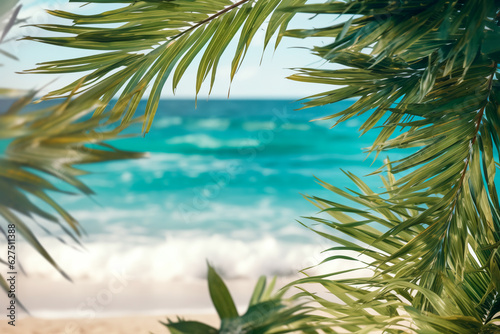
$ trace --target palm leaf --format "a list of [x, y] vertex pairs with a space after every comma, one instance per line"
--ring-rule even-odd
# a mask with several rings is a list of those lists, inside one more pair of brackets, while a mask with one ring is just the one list
[[[144, 154], [118, 150], [107, 144], [103, 141], [118, 137], [124, 126], [114, 126], [111, 130], [103, 117], [88, 117], [98, 106], [95, 101], [83, 98], [73, 98], [74, 92], [62, 102], [49, 104], [47, 107], [28, 112], [24, 109], [33, 101], [37, 91], [32, 91], [15, 100], [4, 110], [0, 110], [0, 139], [10, 140], [0, 159], [0, 215], [3, 219], [2, 224], [15, 227], [16, 232], [47, 261], [66, 278], [71, 279], [58, 265], [31, 230], [38, 217], [49, 223], [56, 224], [64, 234], [78, 244], [82, 229], [76, 220], [50, 196], [50, 193], [72, 194], [47, 180], [55, 177], [59, 183], [65, 183], [78, 192], [89, 195], [94, 192], [77, 178], [86, 173], [75, 165], [141, 157]], [[16, 6], [18, 2], [9, 0], [0, 3], [0, 43], [2, 43], [10, 30], [18, 21], [17, 17], [22, 6]], [[0, 97], [20, 96], [20, 90], [0, 89]], [[9, 291], [1, 274], [0, 281], [3, 290]], [[0, 226], [4, 239], [8, 240], [7, 230]], [[21, 264], [17, 262], [14, 270], [22, 269]], [[45, 226], [41, 225], [43, 231], [52, 234]], [[5, 56], [15, 57], [0, 49]], [[7, 265], [6, 261], [0, 258], [0, 262]]]
[[[113, 122], [120, 119], [123, 125], [131, 120], [141, 99], [145, 94], [148, 86], [152, 84], [145, 112], [143, 131], [149, 131], [159, 101], [160, 95], [168, 77], [172, 76], [174, 92], [183, 75], [198, 54], [203, 55], [197, 69], [196, 94], [211, 73], [210, 90], [214, 84], [216, 72], [220, 59], [232, 40], [239, 36], [231, 67], [231, 80], [241, 65], [252, 39], [265, 20], [270, 18], [265, 38], [266, 47], [274, 33], [279, 30], [278, 44], [293, 14], [281, 9], [292, 5], [303, 4], [304, 0], [276, 0], [266, 1], [244, 0], [234, 3], [228, 0], [175, 0], [166, 2], [153, 0], [140, 1], [122, 1], [127, 4], [119, 8], [92, 15], [75, 14], [62, 11], [49, 11], [54, 16], [72, 21], [72, 25], [43, 24], [36, 27], [49, 31], [69, 34], [69, 37], [28, 37], [28, 39], [61, 46], [97, 50], [101, 52], [95, 55], [66, 60], [44, 62], [30, 73], [59, 73], [83, 71], [87, 73], [82, 79], [46, 95], [44, 99], [61, 97], [73, 91], [95, 101], [99, 100], [102, 105], [95, 114], [105, 113]], [[110, 111], [105, 111], [106, 107], [116, 95], [119, 100]], [[105, 27], [111, 23], [119, 26], [113, 28]], [[89, 1], [96, 3], [111, 1]]]
[[[387, 192], [393, 200], [383, 205], [404, 210], [411, 208], [419, 213], [400, 220], [383, 233], [375, 232], [377, 236], [372, 242], [392, 241], [383, 250], [390, 255], [384, 262], [405, 258], [394, 267], [406, 268], [404, 275], [419, 278], [431, 271], [438, 273], [451, 270], [460, 282], [467, 269], [467, 255], [472, 244], [490, 245], [495, 243], [500, 226], [497, 219], [499, 206], [495, 182], [495, 155], [498, 151], [498, 83], [497, 48], [492, 45], [500, 39], [496, 4], [488, 1], [466, 2], [429, 1], [425, 4], [414, 2], [403, 3], [382, 1], [339, 1], [334, 3], [312, 4], [291, 9], [301, 12], [320, 14], [349, 14], [358, 16], [341, 24], [310, 30], [291, 30], [286, 34], [296, 37], [331, 36], [336, 40], [328, 45], [312, 48], [313, 52], [329, 63], [342, 65], [343, 69], [300, 69], [291, 79], [300, 81], [345, 86], [312, 97], [304, 102], [306, 107], [328, 104], [354, 97], [359, 97], [349, 108], [323, 119], [336, 118], [338, 123], [363, 114], [368, 114], [360, 130], [364, 133], [380, 126], [379, 135], [368, 151], [378, 153], [394, 149], [413, 149], [418, 151], [393, 162], [391, 172], [405, 174]], [[428, 280], [423, 286], [439, 293], [443, 288], [440, 279]], [[413, 230], [420, 232], [401, 243], [400, 235]], [[366, 235], [354, 235], [359, 239]]]
[[309, 313], [312, 309], [297, 302], [297, 297], [283, 298], [284, 290], [274, 293], [274, 279], [268, 287], [264, 276], [259, 279], [256, 285], [247, 310], [243, 315], [239, 316], [232, 298], [224, 282], [214, 268], [208, 264], [208, 284], [211, 298], [221, 320], [221, 328], [217, 329], [199, 322], [189, 321], [179, 318], [175, 322], [169, 319], [165, 322], [161, 322], [173, 334], [214, 333], [239, 333], [272, 334], [299, 332], [314, 334], [319, 334], [321, 329], [328, 330], [326, 325], [322, 323], [323, 318]]
[[[55, 177], [59, 182], [73, 187], [75, 191], [88, 195], [93, 194], [92, 190], [79, 180], [78, 176], [88, 173], [77, 168], [76, 165], [116, 160], [121, 159], [140, 158], [144, 154], [118, 150], [104, 143], [104, 140], [116, 138], [123, 129], [119, 127], [113, 130], [103, 130], [103, 119], [88, 117], [95, 107], [92, 103], [76, 99], [69, 100], [34, 111], [25, 112], [25, 107], [31, 102], [34, 92], [17, 100], [0, 113], [0, 137], [11, 140], [0, 160], [0, 212], [6, 224], [14, 224], [17, 232], [46, 260], [65, 277], [70, 278], [57, 264], [32, 231], [33, 222], [38, 218], [57, 225], [63, 233], [79, 244], [82, 228], [76, 219], [53, 199], [49, 193], [74, 194], [47, 180], [48, 176]], [[39, 205], [42, 201], [45, 205]]]
[[[22, 6], [18, 5], [18, 0], [4, 0], [0, 6], [0, 45], [5, 42], [5, 38], [9, 32], [18, 22], [17, 18]], [[0, 48], [0, 54], [11, 59], [18, 60], [16, 56]], [[1, 62], [0, 66], [2, 66]]]
[[[309, 294], [320, 305], [322, 310], [331, 315], [330, 319], [334, 332], [369, 333], [376, 330], [391, 333], [488, 333], [500, 329], [499, 325], [493, 319], [498, 307], [497, 292], [498, 255], [471, 241], [468, 252], [461, 254], [460, 260], [465, 268], [461, 278], [457, 281], [456, 268], [450, 267], [442, 271], [433, 269], [433, 261], [440, 261], [439, 256], [431, 260], [427, 255], [429, 249], [437, 246], [431, 239], [425, 244], [415, 244], [417, 236], [427, 233], [428, 229], [416, 225], [394, 234], [387, 234], [383, 231], [395, 227], [422, 212], [421, 204], [407, 204], [407, 199], [397, 199], [390, 191], [398, 183], [390, 171], [387, 178], [383, 178], [388, 196], [382, 196], [370, 190], [365, 183], [351, 174], [347, 173], [359, 190], [346, 192], [334, 186], [321, 181], [321, 185], [355, 204], [351, 206], [345, 205], [313, 196], [306, 197], [331, 219], [310, 217], [313, 222], [323, 225], [327, 229], [311, 228], [315, 232], [333, 242], [334, 246], [326, 251], [337, 255], [329, 256], [323, 263], [348, 259], [354, 262], [351, 271], [362, 269], [371, 274], [349, 278], [336, 278], [344, 272], [336, 272], [300, 279], [293, 283], [304, 287], [310, 284], [320, 284], [336, 298], [319, 297], [314, 294]], [[423, 261], [429, 270], [418, 275], [414, 274]], [[451, 245], [444, 250], [452, 254], [460, 250], [460, 245]], [[466, 231], [467, 239], [474, 240], [473, 231]], [[434, 205], [435, 198], [429, 198], [427, 206]], [[397, 251], [405, 248], [404, 254]], [[348, 257], [339, 254], [352, 254]]]

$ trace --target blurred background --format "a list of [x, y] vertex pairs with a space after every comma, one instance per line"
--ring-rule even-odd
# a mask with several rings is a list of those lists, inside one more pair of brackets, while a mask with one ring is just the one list
[[[321, 66], [308, 50], [293, 48], [297, 41], [286, 39], [277, 51], [266, 50], [261, 67], [262, 47], [257, 37], [241, 70], [231, 86], [228, 79], [230, 55], [222, 59], [217, 83], [209, 100], [206, 91], [201, 92], [196, 103], [194, 97], [194, 81], [196, 68], [192, 68], [175, 93], [165, 90], [151, 131], [144, 137], [136, 135], [111, 142], [115, 147], [150, 153], [146, 159], [115, 162], [82, 167], [92, 173], [80, 178], [96, 192], [95, 196], [58, 196], [57, 200], [78, 219], [87, 232], [81, 246], [60, 242], [39, 229], [40, 240], [75, 283], [68, 282], [29, 247], [19, 247], [19, 258], [28, 273], [19, 282], [20, 297], [35, 316], [52, 318], [120, 315], [141, 312], [145, 314], [213, 313], [206, 288], [206, 261], [210, 262], [227, 280], [239, 306], [245, 305], [259, 275], [278, 276], [281, 285], [298, 276], [299, 270], [319, 263], [325, 256], [320, 253], [331, 246], [296, 221], [307, 221], [303, 217], [317, 214], [317, 210], [301, 194], [322, 196], [334, 200], [335, 196], [317, 184], [315, 177], [342, 187], [352, 186], [340, 169], [362, 176], [380, 165], [382, 157], [375, 161], [361, 152], [373, 141], [376, 132], [360, 138], [358, 130], [361, 120], [351, 120], [331, 130], [334, 121], [309, 121], [344, 109], [352, 102], [344, 102], [319, 108], [300, 110], [298, 99], [330, 88], [286, 80], [292, 67]], [[69, 50], [23, 41], [11, 41], [7, 49], [20, 59], [8, 60], [0, 71], [1, 82], [15, 88], [36, 88], [47, 92], [75, 79], [71, 76], [57, 78], [56, 82], [46, 86], [53, 77], [15, 73], [34, 67], [37, 62], [85, 55], [81, 50]], [[43, 23], [52, 20], [42, 9], [78, 9], [78, 5], [59, 0], [24, 0], [21, 15], [33, 23]], [[299, 27], [320, 25], [326, 18], [301, 16], [291, 23]], [[41, 34], [34, 27], [22, 27], [13, 32], [14, 36]], [[370, 185], [378, 187], [377, 176], [367, 179]], [[141, 130], [133, 127], [126, 131], [131, 135]], [[92, 12], [91, 5], [78, 10]], [[139, 114], [146, 107], [144, 102], [139, 108]], [[329, 42], [317, 39], [316, 44]], [[229, 86], [232, 96], [227, 99]], [[40, 225], [51, 227], [39, 220]]]

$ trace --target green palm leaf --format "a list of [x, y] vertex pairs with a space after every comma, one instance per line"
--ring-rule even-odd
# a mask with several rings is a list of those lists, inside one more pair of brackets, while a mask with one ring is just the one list
[[[269, 22], [265, 38], [266, 47], [274, 33], [279, 30], [278, 44], [293, 14], [281, 9], [298, 4], [303, 4], [304, 0], [278, 0], [264, 1], [244, 0], [234, 3], [228, 0], [205, 0], [201, 1], [183, 0], [163, 1], [147, 0], [143, 1], [122, 1], [126, 6], [92, 15], [82, 15], [59, 11], [49, 11], [52, 15], [73, 21], [71, 25], [42, 24], [36, 26], [45, 30], [71, 35], [67, 37], [28, 37], [28, 39], [61, 46], [97, 50], [99, 54], [74, 59], [46, 62], [29, 72], [43, 73], [88, 72], [83, 78], [65, 87], [49, 93], [44, 100], [64, 96], [73, 91], [95, 101], [99, 100], [102, 105], [96, 112], [97, 116], [103, 112], [112, 121], [120, 120], [123, 125], [131, 120], [149, 85], [152, 85], [145, 112], [143, 131], [149, 131], [159, 101], [160, 95], [168, 77], [172, 76], [174, 92], [183, 75], [198, 54], [203, 54], [197, 70], [196, 88], [197, 94], [211, 73], [210, 88], [212, 88], [220, 58], [231, 42], [239, 34], [231, 68], [231, 80], [241, 65], [252, 39], [268, 17]], [[110, 111], [105, 111], [106, 107], [116, 95], [119, 100]], [[106, 24], [119, 25], [109, 29]], [[112, 1], [89, 1], [96, 3]]]
[[[0, 160], [0, 214], [7, 224], [14, 224], [17, 232], [46, 260], [65, 277], [69, 278], [50, 255], [32, 231], [33, 224], [38, 217], [59, 226], [63, 233], [78, 243], [83, 229], [76, 220], [50, 196], [50, 193], [74, 194], [47, 180], [55, 176], [59, 183], [64, 183], [74, 188], [75, 191], [87, 195], [93, 194], [92, 190], [79, 180], [78, 176], [86, 174], [86, 171], [76, 168], [76, 165], [116, 160], [121, 159], [140, 158], [144, 154], [118, 150], [104, 143], [104, 140], [118, 137], [122, 128], [118, 127], [112, 130], [105, 130], [103, 119], [87, 117], [95, 106], [80, 99], [67, 100], [36, 111], [25, 112], [25, 108], [31, 101], [35, 92], [16, 101], [7, 109], [0, 112], [0, 138], [11, 140]], [[6, 234], [2, 233], [6, 239]]]
[[[77, 192], [87, 195], [93, 194], [92, 190], [77, 178], [87, 172], [76, 167], [77, 165], [123, 159], [140, 158], [143, 154], [115, 149], [103, 141], [119, 137], [124, 126], [111, 126], [103, 116], [90, 118], [91, 113], [99, 106], [96, 102], [85, 98], [73, 98], [74, 92], [61, 102], [47, 104], [46, 108], [39, 108], [34, 111], [27, 111], [27, 106], [31, 104], [37, 92], [32, 91], [19, 98], [21, 91], [5, 88], [0, 90], [0, 98], [17, 97], [9, 106], [6, 99], [0, 111], [0, 139], [8, 140], [8, 144], [0, 159], [0, 215], [3, 219], [0, 230], [3, 237], [8, 241], [7, 226], [14, 225], [17, 233], [47, 261], [66, 278], [71, 279], [56, 262], [34, 234], [32, 229], [38, 218], [58, 226], [64, 234], [78, 244], [82, 229], [77, 220], [51, 197], [51, 193], [74, 194], [61, 188], [59, 184], [65, 184]], [[9, 0], [0, 3], [0, 43], [4, 42], [9, 30], [20, 20], [16, 19], [22, 6], [16, 6], [18, 2]], [[0, 284], [3, 290], [9, 291], [4, 279], [0, 274]], [[49, 234], [53, 233], [42, 224], [42, 229]], [[7, 265], [2, 255], [0, 262]], [[56, 178], [56, 184], [48, 180]], [[65, 242], [63, 238], [57, 237], [60, 241]]]
[[[391, 172], [404, 174], [387, 192], [393, 200], [384, 204], [387, 209], [414, 210], [419, 214], [406, 216], [383, 233], [377, 232], [373, 242], [379, 243], [390, 240], [384, 251], [390, 254], [381, 264], [405, 258], [393, 267], [406, 269], [398, 275], [419, 278], [450, 270], [460, 282], [467, 269], [467, 256], [472, 245], [487, 246], [495, 243], [500, 226], [497, 221], [499, 204], [495, 183], [495, 155], [498, 150], [498, 72], [496, 48], [491, 44], [500, 39], [497, 27], [497, 6], [491, 1], [467, 2], [428, 1], [424, 4], [415, 2], [402, 3], [382, 1], [340, 1], [332, 3], [306, 5], [294, 9], [305, 13], [349, 14], [358, 16], [341, 24], [313, 30], [293, 30], [286, 33], [293, 37], [334, 36], [336, 41], [326, 46], [314, 47], [312, 51], [329, 63], [342, 65], [343, 69], [300, 69], [291, 79], [306, 82], [340, 85], [345, 86], [313, 96], [304, 103], [306, 107], [328, 104], [349, 98], [360, 97], [349, 108], [323, 119], [336, 118], [338, 123], [363, 114], [369, 114], [360, 130], [364, 133], [379, 125], [381, 129], [369, 152], [379, 152], [395, 149], [418, 149], [416, 152], [393, 162]], [[422, 286], [438, 293], [443, 289], [440, 277], [423, 281]], [[401, 233], [420, 232], [401, 242]]]
[[[5, 0], [0, 5], [0, 45], [5, 43], [5, 38], [11, 29], [19, 22], [18, 15], [21, 9], [21, 5], [17, 5], [19, 0]], [[16, 60], [19, 60], [16, 56], [0, 48], [0, 55]], [[6, 90], [10, 94], [6, 88], [4, 88], [0, 90]], [[1, 62], [0, 66], [2, 66]]]
[[[347, 173], [359, 190], [347, 192], [324, 182], [319, 182], [326, 188], [354, 204], [350, 206], [315, 197], [306, 197], [332, 219], [309, 217], [314, 222], [324, 226], [327, 230], [317, 227], [311, 230], [333, 242], [335, 246], [326, 251], [334, 253], [322, 263], [348, 259], [355, 263], [347, 271], [307, 277], [292, 283], [304, 286], [311, 284], [320, 284], [336, 298], [319, 297], [314, 294], [310, 294], [326, 313], [331, 315], [332, 329], [336, 332], [370, 333], [377, 330], [389, 333], [492, 333], [500, 329], [497, 314], [498, 254], [493, 254], [473, 241], [469, 245], [469, 251], [460, 255], [465, 268], [459, 281], [456, 276], [456, 268], [450, 267], [442, 271], [433, 269], [432, 261], [439, 261], [439, 256], [431, 260], [428, 256], [428, 247], [437, 247], [429, 238], [429, 244], [409, 247], [419, 235], [426, 234], [428, 230], [416, 225], [393, 234], [385, 234], [384, 230], [393, 228], [423, 211], [420, 205], [408, 204], [392, 195], [391, 190], [398, 184], [390, 171], [387, 178], [383, 178], [388, 196], [381, 196], [370, 190], [362, 181], [351, 174]], [[428, 270], [418, 275], [413, 275], [422, 262], [427, 266]], [[460, 250], [459, 246], [451, 245], [446, 251], [452, 253]], [[342, 273], [350, 273], [351, 278], [336, 278]], [[466, 231], [466, 238], [475, 240], [471, 231]], [[427, 206], [432, 206], [435, 199], [429, 197]], [[400, 249], [406, 249], [405, 253], [394, 256]], [[356, 274], [362, 268], [366, 274]], [[347, 253], [351, 256], [338, 255]]]
[[233, 300], [225, 283], [213, 267], [208, 264], [208, 283], [211, 299], [221, 320], [220, 330], [199, 322], [179, 319], [175, 322], [167, 318], [167, 322], [162, 322], [172, 334], [212, 333], [216, 334], [243, 333], [266, 334], [274, 334], [302, 332], [312, 334], [319, 334], [321, 329], [328, 330], [327, 326], [322, 323], [323, 317], [310, 314], [312, 308], [306, 307], [302, 303], [298, 303], [296, 297], [284, 298], [285, 289], [274, 293], [274, 279], [268, 287], [264, 276], [259, 279], [256, 285], [247, 310], [243, 315], [239, 316]]

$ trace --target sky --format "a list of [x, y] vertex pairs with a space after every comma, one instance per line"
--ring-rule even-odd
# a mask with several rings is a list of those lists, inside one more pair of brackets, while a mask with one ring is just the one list
[[[311, 54], [307, 47], [328, 43], [332, 41], [324, 38], [316, 38], [308, 40], [285, 38], [276, 51], [269, 47], [262, 56], [265, 29], [260, 29], [250, 47], [242, 66], [231, 85], [229, 81], [230, 66], [237, 39], [231, 43], [222, 58], [218, 69], [216, 82], [211, 94], [210, 98], [227, 98], [229, 87], [231, 98], [301, 98], [334, 88], [335, 87], [295, 82], [285, 78], [295, 72], [291, 68], [304, 67], [328, 67], [321, 59]], [[14, 41], [7, 44], [4, 48], [16, 56], [19, 60], [2, 59], [4, 66], [0, 68], [1, 86], [23, 89], [41, 89], [43, 93], [58, 88], [79, 78], [79, 75], [67, 74], [60, 75], [18, 74], [23, 70], [35, 68], [36, 64], [44, 61], [70, 58], [90, 54], [88, 51], [48, 45], [30, 41]], [[98, 10], [109, 5], [94, 4], [83, 7], [76, 3], [69, 3], [65, 0], [21, 0], [23, 7], [20, 17], [29, 18], [29, 23], [64, 23], [47, 14], [43, 9], [60, 9], [85, 13]], [[168, 80], [162, 92], [162, 98], [195, 98], [195, 79], [197, 64], [195, 60], [181, 81], [174, 95], [171, 82]], [[331, 16], [316, 17], [312, 19], [304, 14], [295, 18], [289, 25], [293, 28], [303, 27], [307, 28], [323, 26], [331, 23], [335, 17]], [[41, 36], [47, 33], [33, 27], [21, 27], [11, 32], [10, 37]], [[208, 98], [208, 85], [205, 85], [197, 98]], [[273, 40], [269, 45], [274, 45]]]

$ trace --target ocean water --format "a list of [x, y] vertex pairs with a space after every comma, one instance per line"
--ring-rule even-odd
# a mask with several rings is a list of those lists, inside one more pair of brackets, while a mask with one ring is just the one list
[[[229, 100], [197, 101], [171, 100], [161, 101], [151, 131], [145, 135], [113, 141], [118, 148], [149, 152], [149, 157], [140, 160], [112, 162], [81, 167], [92, 172], [81, 179], [97, 193], [90, 198], [83, 196], [56, 196], [57, 200], [81, 222], [87, 234], [83, 239], [84, 250], [60, 243], [48, 236], [40, 239], [73, 280], [105, 281], [112, 270], [124, 270], [132, 275], [140, 273], [140, 279], [149, 282], [175, 282], [201, 279], [205, 277], [207, 260], [217, 267], [225, 278], [255, 278], [261, 275], [286, 276], [319, 262], [322, 250], [332, 246], [298, 223], [308, 221], [301, 217], [317, 214], [316, 208], [303, 198], [302, 194], [321, 196], [334, 200], [340, 199], [317, 184], [315, 177], [340, 187], [354, 188], [341, 169], [363, 176], [380, 166], [382, 157], [375, 161], [362, 151], [374, 141], [376, 132], [360, 136], [358, 129], [362, 122], [356, 118], [331, 129], [334, 121], [310, 121], [334, 113], [350, 105], [349, 101], [318, 108], [299, 110], [300, 103], [283, 100]], [[62, 280], [61, 276], [26, 246], [20, 256], [31, 279]], [[381, 185], [376, 176], [365, 179], [375, 189]], [[143, 110], [145, 102], [138, 107]]]
[[[328, 194], [315, 183], [315, 177], [340, 185], [350, 185], [341, 168], [362, 176], [371, 171], [372, 158], [366, 160], [361, 148], [369, 146], [375, 137], [371, 134], [360, 138], [357, 129], [361, 122], [352, 120], [331, 130], [332, 121], [309, 121], [335, 112], [351, 103], [341, 103], [334, 106], [298, 111], [300, 104], [287, 101], [217, 100], [212, 101], [199, 101], [196, 108], [193, 101], [162, 101], [151, 130], [147, 135], [111, 142], [119, 148], [149, 152], [149, 157], [140, 160], [113, 162], [84, 167], [93, 173], [82, 178], [97, 194], [93, 199], [101, 206], [96, 206], [87, 198], [63, 198], [67, 207], [78, 214], [89, 213], [90, 217], [85, 218], [84, 226], [89, 234], [107, 233], [110, 227], [134, 230], [138, 235], [152, 237], [167, 232], [193, 230], [228, 235], [242, 231], [244, 236], [251, 231], [272, 232], [281, 238], [280, 230], [298, 225], [293, 221], [300, 216], [313, 212], [310, 205], [300, 194]], [[306, 236], [299, 235], [297, 239], [306, 240]], [[96, 220], [95, 212], [103, 213]]]

